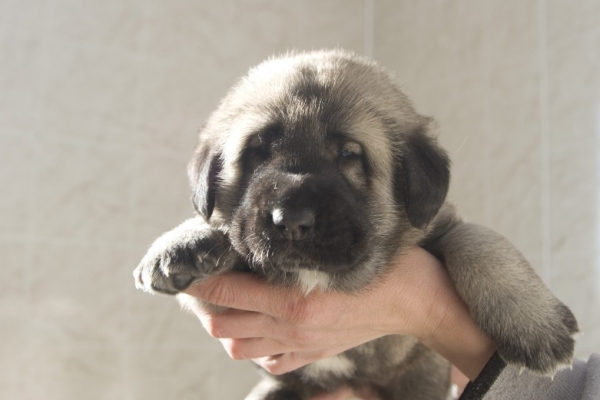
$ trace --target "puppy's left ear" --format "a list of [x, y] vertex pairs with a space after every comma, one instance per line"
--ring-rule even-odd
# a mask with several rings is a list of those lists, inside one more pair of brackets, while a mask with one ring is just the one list
[[426, 133], [433, 122], [428, 122], [407, 135], [402, 151], [400, 170], [396, 170], [395, 193], [399, 204], [404, 204], [407, 215], [411, 225], [420, 228], [425, 228], [437, 214], [444, 202], [449, 188], [450, 178], [450, 161], [448, 155], [437, 143], [435, 139]]
[[197, 212], [207, 221], [209, 220], [215, 207], [216, 195], [219, 184], [219, 178], [222, 167], [222, 161], [220, 155], [213, 151], [212, 147], [205, 144], [200, 144], [196, 150], [188, 166], [188, 175], [191, 191], [192, 189], [192, 201]]

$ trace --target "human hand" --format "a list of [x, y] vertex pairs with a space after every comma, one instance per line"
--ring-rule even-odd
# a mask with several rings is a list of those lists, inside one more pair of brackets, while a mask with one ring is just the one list
[[396, 258], [387, 273], [367, 288], [357, 293], [324, 292], [316, 289], [307, 296], [299, 289], [274, 287], [249, 274], [229, 273], [214, 277], [200, 285], [192, 286], [186, 290], [187, 295], [202, 299], [210, 303], [231, 308], [223, 313], [211, 313], [199, 306], [192, 309], [212, 337], [219, 338], [229, 355], [235, 359], [251, 359], [272, 374], [286, 373], [315, 361], [335, 355], [366, 342], [390, 334], [408, 334], [420, 337], [428, 337], [437, 329], [441, 314], [448, 303], [446, 297], [456, 296], [448, 277], [438, 260], [422, 249], [416, 248]]
[[406, 334], [416, 336], [426, 345], [447, 359], [471, 380], [475, 379], [495, 350], [494, 344], [476, 326], [468, 310], [456, 292], [444, 268], [437, 259], [423, 249], [415, 248], [398, 257], [391, 263], [387, 272], [371, 285], [360, 292], [351, 294], [316, 290], [305, 296], [299, 289], [274, 287], [248, 274], [229, 273], [214, 277], [200, 285], [190, 286], [182, 296], [189, 296], [191, 300], [198, 298], [213, 304], [231, 308], [223, 313], [211, 313], [199, 306], [199, 302], [191, 301], [192, 309], [212, 336], [220, 339], [229, 355], [235, 359], [251, 359], [272, 374], [283, 374], [318, 360], [332, 356], [371, 340], [390, 334]]

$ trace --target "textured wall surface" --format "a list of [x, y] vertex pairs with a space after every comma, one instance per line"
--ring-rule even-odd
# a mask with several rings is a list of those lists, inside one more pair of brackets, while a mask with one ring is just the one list
[[237, 76], [269, 55], [291, 49], [308, 49], [337, 46], [374, 57], [395, 73], [422, 112], [435, 116], [440, 123], [441, 141], [453, 153], [454, 173], [451, 197], [469, 219], [491, 226], [511, 239], [528, 257], [549, 286], [576, 312], [585, 333], [577, 344], [580, 357], [600, 347], [600, 89], [600, 0], [425, 1], [335, 0], [290, 1], [112, 0], [0, 0], [0, 255], [5, 276], [0, 282], [0, 399], [240, 399], [257, 378], [249, 363], [231, 361], [194, 318], [179, 311], [175, 302], [161, 296], [151, 296], [135, 291], [130, 274], [152, 239], [191, 214], [185, 169], [199, 127]]
[[584, 334], [578, 338], [577, 354], [582, 357], [600, 349], [600, 24], [600, 0], [564, 1], [557, 0], [421, 1], [390, 1], [376, 1], [374, 32], [374, 57], [396, 73], [397, 77], [422, 112], [436, 117], [440, 126], [440, 140], [451, 153], [454, 173], [450, 197], [468, 220], [490, 226], [510, 239], [526, 256], [553, 291], [575, 312]]

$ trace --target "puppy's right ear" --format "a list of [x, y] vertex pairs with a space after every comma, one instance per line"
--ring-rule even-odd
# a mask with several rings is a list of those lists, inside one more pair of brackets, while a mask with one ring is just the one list
[[222, 167], [222, 161], [220, 155], [212, 150], [212, 146], [201, 145], [196, 150], [188, 166], [188, 175], [191, 191], [192, 189], [192, 201], [197, 212], [208, 222], [214, 209], [217, 190], [219, 183], [219, 178]]

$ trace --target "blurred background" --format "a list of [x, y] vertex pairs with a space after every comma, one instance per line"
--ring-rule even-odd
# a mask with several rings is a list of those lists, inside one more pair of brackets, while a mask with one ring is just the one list
[[454, 161], [451, 197], [469, 220], [485, 224], [504, 234], [524, 252], [549, 287], [574, 311], [585, 334], [578, 338], [577, 354], [584, 358], [592, 351], [600, 351], [600, 22], [600, 0], [387, 0], [312, 0], [308, 1], [244, 0], [0, 0], [0, 262], [4, 276], [0, 281], [0, 399], [241, 399], [258, 378], [249, 363], [231, 361], [195, 318], [180, 311], [175, 301], [163, 296], [151, 296], [135, 290], [131, 272], [153, 239], [192, 214], [185, 171], [199, 128], [232, 83], [249, 68], [270, 55], [292, 49], [344, 48], [373, 58], [394, 72], [421, 112], [435, 116], [441, 125], [441, 139]]

